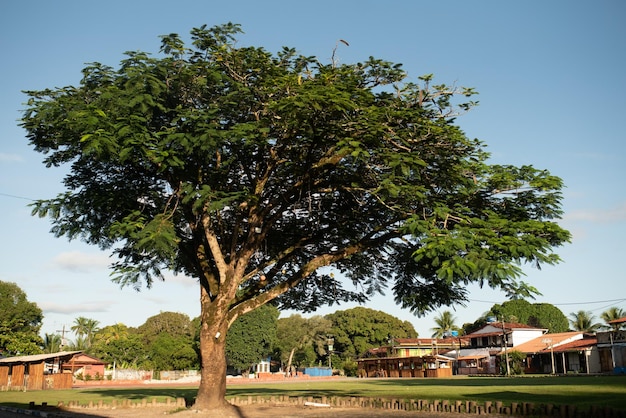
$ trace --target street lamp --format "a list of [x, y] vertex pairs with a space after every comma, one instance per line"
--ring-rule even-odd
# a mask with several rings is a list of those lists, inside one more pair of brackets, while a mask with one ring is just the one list
[[333, 369], [332, 368], [332, 361], [331, 359], [332, 353], [334, 346], [333, 347], [334, 342], [334, 338], [331, 336], [327, 336], [328, 352], [328, 362], [329, 368]]

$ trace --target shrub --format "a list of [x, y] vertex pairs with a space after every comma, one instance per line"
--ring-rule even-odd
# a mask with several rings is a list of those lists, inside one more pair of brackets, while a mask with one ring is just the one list
[[[524, 374], [524, 369], [526, 357], [526, 354], [519, 351], [509, 351], [508, 354], [509, 370], [512, 375], [520, 375]], [[501, 371], [503, 375], [506, 374], [506, 359], [504, 354], [502, 354], [500, 363], [501, 367]]]

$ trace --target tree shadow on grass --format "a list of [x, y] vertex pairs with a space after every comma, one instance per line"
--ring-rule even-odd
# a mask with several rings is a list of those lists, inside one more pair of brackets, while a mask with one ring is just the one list
[[175, 399], [180, 398], [191, 399], [195, 399], [198, 391], [198, 387], [131, 387], [129, 388], [111, 388], [85, 389], [82, 390], [83, 393], [89, 393], [101, 395], [104, 397], [110, 397], [120, 399], [139, 400], [157, 398], [171, 398]]
[[36, 406], [28, 408], [17, 407], [10, 405], [5, 405], [0, 403], [0, 417], [11, 416], [20, 417], [33, 415], [34, 411], [46, 412], [46, 416], [56, 418], [93, 418], [104, 417], [103, 415], [99, 415], [96, 411], [88, 412], [69, 411], [62, 408], [51, 406]]
[[[11, 405], [11, 406], [0, 403], [0, 417], [10, 416], [11, 417], [32, 416], [36, 412], [45, 412], [47, 417], [54, 418], [106, 418], [110, 415], [102, 413], [97, 410], [80, 410], [63, 408], [63, 407], [43, 405], [30, 405], [27, 409]], [[246, 418], [246, 414], [242, 411], [240, 407], [234, 405], [229, 408], [227, 416], [231, 417]], [[189, 409], [189, 405], [185, 408], [176, 407], [172, 404], [172, 411], [167, 413], [175, 417], [177, 412], [185, 411]], [[144, 408], [138, 407], [132, 411], [136, 411], [140, 415], [147, 413], [151, 413], [149, 405]]]

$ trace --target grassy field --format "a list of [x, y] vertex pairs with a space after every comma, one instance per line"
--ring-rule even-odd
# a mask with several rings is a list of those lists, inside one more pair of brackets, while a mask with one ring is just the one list
[[[267, 397], [280, 395], [311, 397], [349, 396], [382, 398], [440, 400], [501, 401], [505, 404], [531, 402], [536, 404], [573, 405], [584, 408], [594, 405], [610, 406], [615, 409], [626, 410], [626, 376], [567, 376], [563, 377], [518, 377], [512, 378], [462, 377], [446, 379], [358, 379], [293, 381], [277, 383], [234, 384], [228, 386], [227, 396], [258, 396]], [[18, 392], [0, 392], [0, 405], [22, 407], [28, 407], [29, 402], [41, 403], [46, 402], [50, 405], [56, 405], [60, 402], [76, 401], [83, 403], [129, 399], [133, 401], [156, 398], [158, 402], [163, 402], [168, 398], [179, 398], [194, 399], [198, 387], [184, 387], [148, 386], [131, 388], [99, 388], [46, 391]]]

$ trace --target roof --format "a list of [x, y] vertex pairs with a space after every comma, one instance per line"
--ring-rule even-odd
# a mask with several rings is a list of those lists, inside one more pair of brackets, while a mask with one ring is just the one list
[[72, 357], [70, 361], [71, 363], [80, 364], [90, 364], [94, 365], [107, 364], [107, 363], [95, 357], [82, 353], [81, 353]]
[[469, 349], [461, 349], [458, 355], [458, 360], [471, 360], [485, 358], [490, 358], [490, 351], [485, 348], [471, 348]]
[[595, 346], [597, 343], [597, 338], [583, 338], [583, 339], [564, 344], [554, 348], [553, 351], [556, 352], [560, 352], [577, 351]]
[[609, 321], [607, 322], [610, 324], [617, 324], [626, 323], [626, 316], [621, 318]]
[[458, 345], [458, 338], [448, 338], [444, 339], [436, 338], [394, 338], [393, 343], [394, 347], [403, 346], [425, 346], [430, 347], [436, 345]]
[[[506, 333], [510, 333], [514, 331], [546, 331], [545, 329], [541, 328], [534, 327], [526, 324], [521, 323], [497, 322], [492, 322], [494, 323], [489, 323], [474, 332], [470, 334], [465, 335], [464, 338], [475, 338], [480, 337], [502, 335], [503, 329]], [[490, 327], [494, 330], [489, 330]]]
[[423, 356], [422, 358], [426, 361], [444, 360], [445, 361], [452, 361], [456, 360], [452, 357], [451, 357], [438, 354], [436, 355], [432, 356]]
[[526, 342], [514, 347], [514, 351], [519, 351], [523, 353], [536, 353], [550, 351], [550, 347], [552, 347], [552, 351], [556, 351], [561, 350], [561, 347], [583, 339], [584, 337], [583, 333], [578, 331], [566, 332], [561, 333], [545, 334], [532, 340]]
[[489, 358], [489, 354], [485, 354], [483, 355], [464, 356], [462, 356], [458, 357], [458, 360], [477, 360], [485, 358]]
[[73, 351], [67, 352], [63, 351], [63, 352], [52, 353], [22, 356], [18, 356], [2, 358], [0, 360], [0, 364], [8, 364], [31, 363], [38, 363], [42, 361], [51, 360], [57, 359], [68, 360], [74, 356], [74, 355], [82, 353], [82, 351]]

